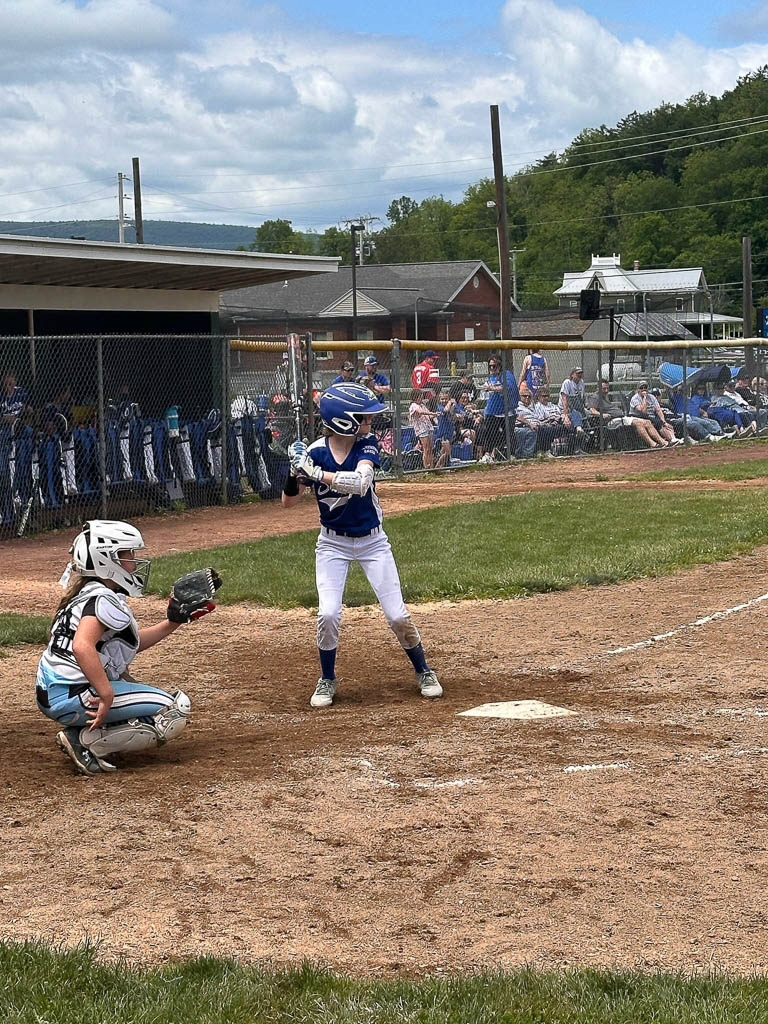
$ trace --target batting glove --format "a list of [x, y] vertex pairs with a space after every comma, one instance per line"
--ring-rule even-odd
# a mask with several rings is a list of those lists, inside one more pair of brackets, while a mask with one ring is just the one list
[[307, 457], [308, 447], [302, 440], [296, 440], [288, 448], [288, 454], [290, 465], [290, 471], [293, 476], [299, 476], [300, 466], [303, 460]]
[[305, 455], [298, 465], [297, 470], [299, 475], [318, 482], [322, 482], [324, 472], [322, 468], [316, 465], [308, 455]]

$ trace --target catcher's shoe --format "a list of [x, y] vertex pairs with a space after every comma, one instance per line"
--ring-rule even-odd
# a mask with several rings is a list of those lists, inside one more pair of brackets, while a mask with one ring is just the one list
[[440, 698], [443, 694], [443, 689], [434, 670], [428, 670], [417, 674], [417, 678], [421, 696], [427, 698]]
[[80, 742], [80, 729], [76, 727], [70, 727], [58, 733], [56, 738], [58, 746], [71, 759], [79, 773], [87, 777], [97, 775], [103, 772], [112, 772], [117, 770], [116, 766], [104, 760], [99, 758]]
[[314, 692], [310, 700], [310, 705], [315, 708], [323, 708], [330, 707], [334, 700], [337, 688], [337, 680], [321, 677], [318, 681]]

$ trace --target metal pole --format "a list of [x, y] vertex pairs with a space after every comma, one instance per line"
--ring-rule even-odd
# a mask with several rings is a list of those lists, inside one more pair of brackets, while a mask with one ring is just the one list
[[357, 224], [350, 224], [351, 242], [351, 261], [352, 283], [352, 323], [351, 327], [352, 337], [350, 340], [356, 340], [357, 336], [357, 316], [356, 271], [357, 264], [356, 255], [356, 233], [363, 230], [363, 225]]
[[100, 515], [103, 520], [108, 519], [107, 498], [106, 452], [104, 403], [104, 376], [103, 353], [103, 338], [99, 335], [96, 340], [97, 348], [97, 373], [98, 437], [99, 460], [100, 496]]
[[125, 240], [124, 217], [123, 175], [119, 171], [117, 176], [118, 182], [118, 227], [119, 243], [123, 244]]
[[[645, 337], [646, 345], [650, 344], [649, 343], [648, 319], [647, 308], [647, 293], [644, 292], [642, 297], [643, 301], [644, 321], [645, 327]], [[647, 377], [650, 378], [651, 370], [651, 352], [650, 348], [646, 348], [646, 365], [645, 372]]]
[[418, 305], [421, 300], [421, 297], [417, 297], [415, 301], [415, 313], [414, 336], [414, 340], [419, 340], [419, 334], [418, 311]]
[[509, 339], [511, 335], [510, 261], [505, 188], [499, 121], [499, 105], [490, 105], [493, 160], [497, 214], [497, 230], [500, 264], [501, 306], [500, 313], [501, 317], [500, 326], [502, 339]]
[[[743, 270], [743, 335], [745, 339], [752, 335], [753, 310], [752, 254], [752, 238], [745, 235], [742, 240]], [[744, 354], [746, 370], [751, 376], [754, 371], [754, 357], [751, 345], [748, 350], [745, 344]]]
[[512, 441], [512, 434], [510, 425], [509, 394], [507, 383], [507, 370], [506, 349], [501, 348], [501, 365], [502, 363], [501, 375], [503, 390], [504, 423], [505, 427], [505, 440], [507, 452], [507, 460], [511, 462], [514, 452]]
[[602, 353], [598, 349], [597, 356], [597, 362], [598, 372], [597, 376], [598, 392], [598, 397], [597, 408], [599, 416], [599, 444], [601, 454], [605, 451], [604, 419], [601, 407], [602, 397]]
[[222, 390], [221, 411], [221, 504], [225, 506], [228, 502], [228, 429], [230, 409], [229, 390], [229, 340], [227, 336], [221, 335], [221, 386]]
[[307, 366], [307, 398], [308, 430], [308, 442], [311, 444], [315, 439], [314, 408], [314, 383], [313, 379], [314, 365], [312, 346], [312, 334], [309, 332], [304, 335]]
[[402, 436], [401, 376], [401, 349], [399, 339], [394, 338], [391, 356], [391, 378], [394, 401], [393, 405], [394, 413], [394, 447], [393, 460], [395, 473], [398, 477], [403, 475]]
[[139, 158], [135, 156], [132, 160], [133, 194], [134, 200], [134, 212], [136, 243], [143, 244], [144, 240], [140, 172]]
[[689, 389], [687, 379], [687, 365], [688, 357], [686, 348], [684, 348], [682, 356], [683, 378], [682, 394], [683, 396], [683, 433], [684, 443], [687, 445], [689, 441], [687, 420], [688, 418], [687, 409]]
[[34, 309], [27, 309], [27, 319], [29, 343], [29, 348], [30, 370], [33, 384], [36, 383], [37, 370], [36, 367], [36, 347], [35, 334]]

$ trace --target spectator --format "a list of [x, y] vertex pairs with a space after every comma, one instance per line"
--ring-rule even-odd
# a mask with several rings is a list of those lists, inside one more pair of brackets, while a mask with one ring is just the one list
[[665, 415], [657, 398], [648, 391], [648, 382], [642, 381], [637, 384], [637, 389], [630, 402], [630, 414], [635, 418], [642, 418], [650, 421], [656, 430], [667, 443], [671, 446], [683, 443], [683, 439], [676, 437], [674, 430], [666, 420]]
[[603, 420], [604, 424], [618, 430], [619, 424], [615, 421], [620, 420], [621, 425], [633, 429], [644, 445], [649, 448], [662, 447], [668, 447], [668, 443], [657, 431], [651, 420], [633, 416], [626, 416], [624, 407], [621, 403], [612, 401], [610, 397], [610, 381], [601, 381], [601, 392], [593, 395], [587, 400], [587, 406], [591, 415]]
[[[478, 434], [478, 444], [477, 459], [482, 459], [484, 455], [491, 456], [484, 461], [491, 461], [494, 448], [505, 448], [505, 412], [504, 385], [502, 381], [502, 365], [500, 356], [492, 356], [489, 360], [489, 376], [484, 388], [489, 394], [485, 408], [483, 422]], [[513, 372], [506, 370], [506, 381], [507, 403], [510, 417], [514, 417], [520, 401], [518, 388]], [[514, 426], [513, 418], [510, 426]]]
[[457, 417], [456, 409], [457, 405], [455, 399], [451, 398], [448, 389], [442, 389], [439, 396], [437, 408], [437, 420], [433, 439], [435, 446], [440, 445], [440, 451], [435, 468], [440, 468], [449, 462], [451, 444], [456, 433]]
[[333, 385], [346, 382], [354, 382], [355, 378], [355, 365], [347, 360], [342, 365], [340, 374], [331, 382]]
[[451, 396], [461, 402], [461, 395], [468, 394], [470, 403], [477, 399], [478, 389], [471, 372], [465, 369], [460, 378], [451, 385]]
[[23, 388], [18, 386], [16, 373], [9, 370], [4, 374], [0, 394], [0, 426], [9, 428], [10, 437], [10, 429], [19, 417], [29, 414], [33, 411], [29, 405], [29, 393]]
[[686, 426], [690, 437], [697, 441], [718, 441], [734, 435], [724, 433], [723, 429], [716, 419], [708, 415], [707, 410], [709, 403], [706, 397], [706, 385], [701, 383], [690, 397], [684, 398], [681, 385], [672, 392], [671, 399], [673, 408], [676, 416], [675, 425], [682, 429], [684, 411], [686, 415]]
[[550, 385], [550, 373], [546, 359], [540, 355], [538, 347], [531, 349], [524, 359], [518, 383], [521, 385], [526, 384], [532, 396], [537, 396], [541, 388]]
[[759, 408], [764, 408], [768, 407], [768, 383], [764, 377], [753, 377], [751, 383], [751, 388], [756, 397], [755, 405]]
[[457, 422], [456, 440], [460, 443], [469, 443], [474, 445], [478, 426], [482, 419], [482, 415], [473, 403], [470, 392], [461, 392], [456, 406]]
[[[537, 441], [537, 447], [541, 450], [551, 451], [553, 441], [569, 434], [575, 437], [575, 428], [565, 426], [559, 406], [552, 402], [548, 385], [543, 385], [534, 397], [532, 410], [540, 425]], [[583, 454], [580, 449], [576, 454]]]
[[372, 355], [366, 358], [364, 362], [364, 373], [358, 377], [358, 382], [369, 388], [369, 390], [381, 400], [388, 400], [391, 390], [390, 384], [388, 378], [383, 374], [378, 372], [378, 363], [376, 357]]
[[743, 438], [757, 433], [757, 425], [754, 412], [742, 398], [732, 390], [733, 386], [729, 384], [729, 388], [721, 387], [714, 385], [709, 407], [712, 416], [722, 423], [733, 423], [737, 430], [737, 436]]
[[436, 392], [439, 387], [440, 381], [440, 372], [436, 365], [437, 361], [437, 353], [430, 349], [424, 352], [424, 357], [421, 363], [417, 364], [412, 371], [412, 384], [414, 388], [423, 389], [428, 389]]
[[564, 380], [561, 386], [559, 403], [563, 424], [567, 427], [573, 427], [579, 436], [583, 434], [583, 423], [585, 411], [585, 387], [583, 379], [583, 367], [574, 367], [571, 371], [569, 377]]
[[425, 469], [432, 469], [434, 465], [433, 431], [437, 417], [425, 403], [430, 399], [434, 397], [431, 391], [424, 392], [421, 388], [414, 388], [411, 394], [411, 402], [409, 408], [409, 422], [415, 433], [417, 441], [422, 450], [423, 465]]
[[532, 395], [524, 381], [519, 388], [519, 402], [516, 408], [515, 431], [515, 454], [519, 459], [532, 458], [535, 454], [537, 446], [537, 432], [540, 426], [539, 422], [532, 409]]
[[[736, 382], [732, 379], [724, 386], [724, 394], [728, 396], [739, 403], [740, 411], [749, 413], [752, 421], [757, 423], [758, 428], [764, 426], [766, 421], [766, 413], [759, 413], [755, 404], [742, 395]], [[755, 398], [751, 391], [747, 388], [747, 392]]]

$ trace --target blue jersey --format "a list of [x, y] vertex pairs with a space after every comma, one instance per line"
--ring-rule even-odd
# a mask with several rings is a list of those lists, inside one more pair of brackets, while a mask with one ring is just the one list
[[434, 433], [435, 440], [451, 440], [455, 433], [455, 413], [450, 411], [446, 413], [444, 405], [439, 405], [437, 410], [438, 414], [438, 418]]
[[[375, 482], [364, 496], [344, 494], [333, 491], [327, 484], [314, 482], [312, 486], [318, 503], [321, 525], [349, 536], [365, 536], [382, 523], [382, 513], [375, 490]], [[377, 468], [380, 464], [380, 450], [378, 440], [370, 434], [356, 440], [343, 463], [337, 463], [329, 447], [329, 438], [325, 437], [310, 445], [309, 454], [314, 464], [322, 468], [325, 472], [334, 473], [340, 470], [354, 472], [362, 460], [370, 461]]]
[[[491, 416], [504, 416], [505, 412], [503, 391], [494, 392], [489, 395], [484, 412], [486, 417]], [[520, 401], [518, 387], [512, 371], [506, 370], [506, 380], [508, 396], [508, 405], [511, 416], [513, 415]], [[488, 382], [491, 385], [497, 386], [502, 383], [501, 373], [489, 375]]]

